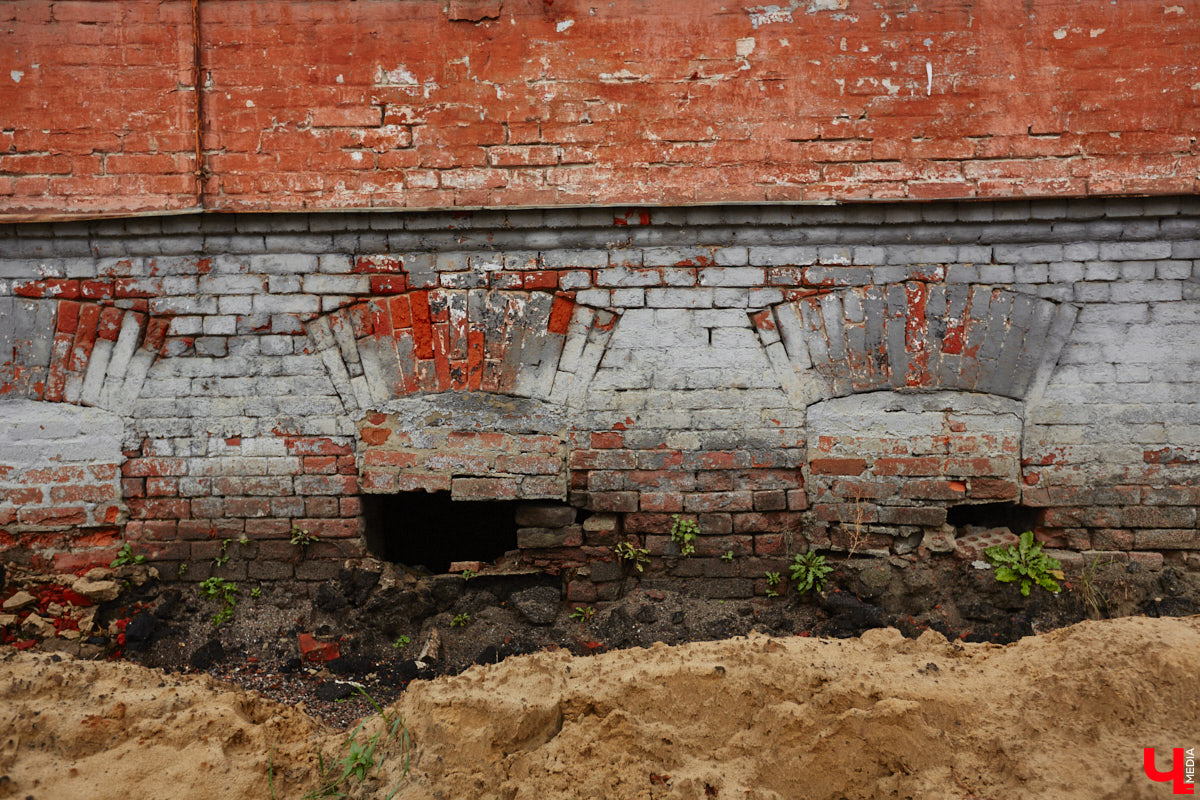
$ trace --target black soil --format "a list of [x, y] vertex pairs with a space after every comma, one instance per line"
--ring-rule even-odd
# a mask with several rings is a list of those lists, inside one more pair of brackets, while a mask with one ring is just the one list
[[[560, 579], [547, 575], [499, 576], [423, 575], [392, 565], [343, 570], [339, 577], [319, 586], [313, 598], [298, 599], [283, 586], [263, 585], [255, 597], [250, 586], [241, 585], [232, 618], [218, 627], [211, 623], [220, 605], [199, 595], [194, 584], [150, 582], [106, 606], [105, 616], [126, 619], [124, 656], [142, 664], [174, 671], [207, 672], [288, 703], [304, 703], [309, 711], [332, 724], [345, 724], [372, 710], [366, 695], [380, 704], [392, 701], [410, 681], [457, 673], [472, 665], [497, 662], [509, 656], [560, 647], [580, 656], [615, 649], [728, 638], [756, 631], [773, 635], [851, 637], [871, 628], [891, 626], [912, 637], [931, 627], [949, 638], [1004, 643], [1087, 619], [1134, 614], [1179, 616], [1196, 613], [1200, 598], [1200, 574], [1172, 569], [1149, 570], [1136, 563], [1117, 563], [1069, 576], [1058, 595], [1037, 587], [1025, 598], [1015, 585], [997, 583], [992, 572], [949, 558], [917, 563], [894, 559], [862, 558], [840, 561], [823, 592], [721, 600], [695, 596], [683, 582], [678, 591], [645, 590], [631, 577], [620, 600], [587, 604], [562, 601]], [[337, 657], [327, 661], [302, 659], [300, 643], [302, 633], [325, 645], [336, 644]], [[421, 657], [432, 637], [440, 646]]]

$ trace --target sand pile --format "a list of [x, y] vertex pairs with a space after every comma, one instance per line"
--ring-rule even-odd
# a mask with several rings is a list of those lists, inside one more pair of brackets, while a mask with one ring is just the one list
[[[404, 778], [398, 738], [375, 753], [383, 766], [350, 793], [355, 796], [415, 798], [773, 798], [956, 798], [1162, 798], [1170, 787], [1149, 782], [1142, 773], [1142, 748], [1200, 747], [1200, 618], [1092, 621], [1006, 646], [949, 643], [933, 632], [911, 641], [890, 630], [872, 631], [857, 641], [765, 637], [616, 652], [586, 659], [548, 652], [413, 686], [392, 712], [403, 714], [414, 741], [411, 774]], [[316, 785], [316, 751], [336, 759], [349, 733], [321, 730], [301, 713], [199, 678], [170, 677], [124, 664], [93, 664], [8, 652], [0, 667], [0, 796], [51, 798], [269, 798], [268, 767], [279, 798], [299, 797]], [[378, 721], [357, 738], [381, 729]]]

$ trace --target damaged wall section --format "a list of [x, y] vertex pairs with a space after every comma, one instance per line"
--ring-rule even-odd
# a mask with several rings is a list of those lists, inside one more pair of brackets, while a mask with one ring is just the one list
[[[868, 550], [904, 560], [966, 551], [968, 526], [942, 527], [956, 507], [1001, 502], [1032, 509], [1035, 532], [1065, 559], [1095, 558], [1191, 568], [1200, 560], [1200, 200], [1177, 198], [884, 206], [543, 210], [500, 212], [197, 216], [0, 227], [0, 307], [32, 311], [0, 316], [3, 419], [25, 429], [74, 396], [48, 385], [56, 362], [82, 377], [77, 403], [107, 408], [121, 423], [106, 464], [119, 465], [127, 522], [116, 516], [120, 539], [90, 539], [70, 518], [16, 543], [44, 498], [32, 502], [28, 482], [4, 485], [0, 508], [6, 558], [32, 563], [106, 561], [127, 541], [171, 575], [188, 562], [186, 581], [222, 576], [319, 583], [365, 552], [363, 496], [435, 489], [466, 499], [547, 501], [571, 522], [556, 527], [519, 523], [518, 544], [528, 565], [563, 573], [575, 599], [612, 596], [622, 582], [612, 545], [629, 538], [650, 551], [645, 581], [687, 582], [719, 597], [761, 592], [760, 577], [806, 547], [848, 550], [843, 531], [856, 507], [870, 513]], [[696, 556], [676, 559], [668, 535], [674, 513], [697, 520]], [[63, 311], [93, 318], [108, 355], [104, 369], [73, 358], [93, 330]], [[319, 537], [302, 554], [290, 540], [295, 528]], [[234, 542], [228, 563], [213, 564], [225, 538]], [[414, 360], [401, 358], [411, 336]]]

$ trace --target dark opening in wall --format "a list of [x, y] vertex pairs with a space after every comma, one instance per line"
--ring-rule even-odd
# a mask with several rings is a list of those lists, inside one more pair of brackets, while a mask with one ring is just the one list
[[517, 503], [510, 501], [452, 501], [449, 492], [408, 492], [394, 495], [362, 495], [368, 551], [377, 558], [414, 567], [423, 566], [435, 573], [446, 573], [452, 561], [493, 561], [508, 551], [517, 549], [515, 513]]
[[985, 504], [969, 504], [959, 505], [949, 508], [947, 514], [947, 522], [955, 527], [976, 526], [989, 528], [1004, 527], [1017, 534], [1032, 530], [1035, 524], [1036, 513], [1034, 509], [1011, 503], [989, 503]]

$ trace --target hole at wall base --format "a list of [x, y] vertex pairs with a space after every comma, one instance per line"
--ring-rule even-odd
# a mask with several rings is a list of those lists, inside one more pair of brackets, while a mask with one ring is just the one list
[[448, 572], [451, 561], [494, 561], [505, 553], [517, 549], [516, 501], [452, 501], [449, 492], [408, 492], [395, 495], [361, 495], [368, 551], [376, 558], [413, 567], [424, 567], [435, 574]]
[[1007, 528], [1017, 534], [1032, 530], [1036, 521], [1036, 510], [1013, 503], [960, 504], [947, 510], [947, 523], [960, 528], [970, 526], [989, 528]]

